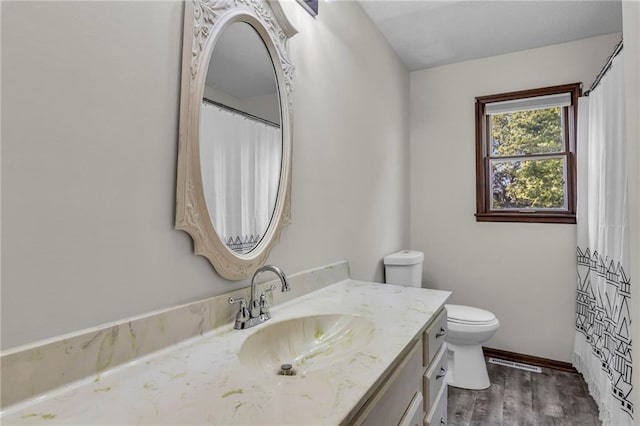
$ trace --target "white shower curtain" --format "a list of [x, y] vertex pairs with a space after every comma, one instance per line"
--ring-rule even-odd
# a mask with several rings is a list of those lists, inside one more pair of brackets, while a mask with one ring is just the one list
[[578, 371], [583, 374], [592, 395], [598, 404], [603, 425], [633, 425], [632, 384], [632, 353], [630, 304], [631, 280], [629, 276], [629, 237], [627, 195], [627, 178], [625, 152], [624, 94], [622, 54], [619, 54], [599, 85], [586, 97], [579, 100], [577, 160], [578, 170], [577, 239], [577, 314], [573, 361]]
[[273, 212], [278, 190], [281, 166], [282, 143], [280, 128], [254, 120], [203, 102], [201, 111], [200, 126], [200, 158], [204, 195], [209, 214], [216, 231], [230, 249], [240, 253], [246, 253], [252, 250], [259, 242], [267, 228]]

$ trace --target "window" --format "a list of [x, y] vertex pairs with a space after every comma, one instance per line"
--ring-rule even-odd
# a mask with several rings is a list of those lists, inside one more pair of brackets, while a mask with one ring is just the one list
[[580, 83], [480, 97], [476, 97], [476, 159], [477, 221], [567, 223], [575, 223], [576, 187], [575, 156], [576, 114], [577, 100], [580, 95]]

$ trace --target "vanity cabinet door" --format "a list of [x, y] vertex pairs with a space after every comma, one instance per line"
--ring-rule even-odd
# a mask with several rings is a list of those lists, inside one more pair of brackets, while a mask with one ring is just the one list
[[424, 426], [446, 426], [448, 422], [447, 419], [447, 406], [448, 386], [443, 386], [440, 390], [431, 409], [425, 418], [424, 422]]
[[440, 348], [444, 343], [447, 332], [447, 310], [443, 308], [436, 318], [423, 334], [424, 349], [423, 354], [424, 354], [423, 365], [425, 367], [429, 365]]
[[418, 392], [414, 397], [412, 402], [405, 413], [398, 426], [421, 426], [422, 421], [424, 413], [423, 396], [421, 392]]
[[[423, 373], [422, 358], [422, 342], [418, 340], [396, 369], [381, 386], [375, 395], [371, 398], [352, 424], [359, 425], [375, 425], [386, 426], [399, 424], [405, 414], [413, 404], [414, 398], [418, 393], [422, 399], [420, 379]], [[420, 403], [419, 408], [422, 413], [423, 407]]]

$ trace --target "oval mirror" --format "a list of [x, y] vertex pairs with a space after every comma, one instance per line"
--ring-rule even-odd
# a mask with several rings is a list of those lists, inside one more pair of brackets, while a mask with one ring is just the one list
[[264, 236], [274, 213], [281, 173], [282, 150], [281, 113], [277, 82], [273, 63], [264, 42], [254, 28], [246, 22], [239, 21], [232, 23], [224, 29], [214, 47], [207, 69], [201, 108], [199, 133], [200, 165], [205, 203], [212, 224], [219, 237], [229, 249], [239, 254], [248, 254], [256, 248]]
[[291, 218], [291, 197], [292, 105], [294, 66], [289, 57], [287, 42], [296, 32], [286, 18], [278, 0], [224, 1], [193, 0], [185, 2], [180, 123], [176, 194], [176, 228], [189, 233], [194, 243], [194, 252], [207, 258], [221, 276], [233, 281], [249, 277], [266, 262], [271, 250], [279, 240], [282, 230]]

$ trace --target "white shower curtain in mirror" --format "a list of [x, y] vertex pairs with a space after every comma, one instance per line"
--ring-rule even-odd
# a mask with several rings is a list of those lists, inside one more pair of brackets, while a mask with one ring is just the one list
[[629, 233], [628, 222], [625, 123], [622, 53], [620, 54], [600, 83], [587, 97], [579, 100], [577, 160], [578, 172], [577, 238], [577, 303], [576, 330], [573, 360], [578, 371], [582, 373], [599, 408], [603, 425], [633, 425], [632, 384], [632, 342], [630, 309], [631, 285], [629, 262]]
[[216, 231], [230, 249], [240, 253], [246, 253], [252, 250], [259, 242], [267, 228], [273, 212], [277, 195], [280, 174], [282, 147], [280, 128], [254, 120], [207, 103], [202, 103], [200, 128], [200, 158], [203, 180], [203, 187], [207, 208]]

